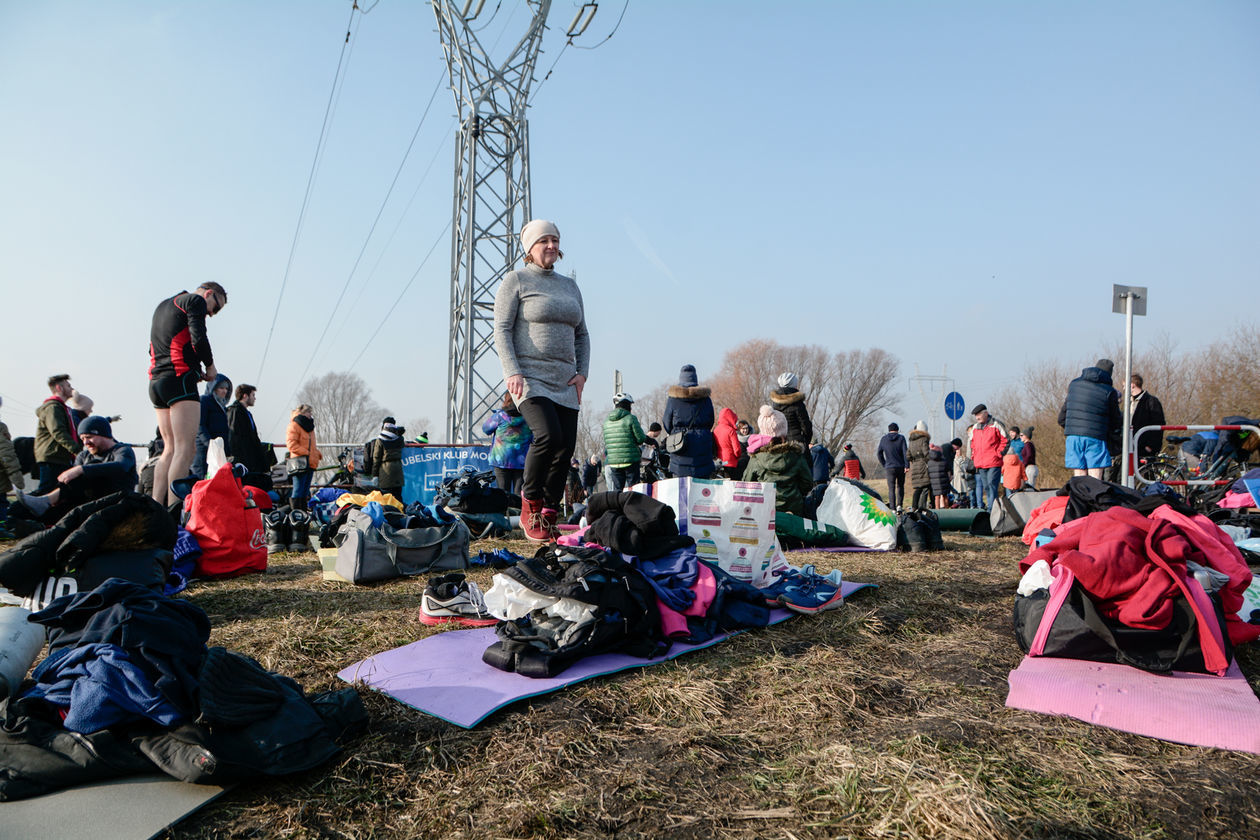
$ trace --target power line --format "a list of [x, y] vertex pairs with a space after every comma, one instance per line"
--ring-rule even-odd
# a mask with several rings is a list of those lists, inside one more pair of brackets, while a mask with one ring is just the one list
[[342, 75], [343, 66], [346, 62], [347, 49], [351, 39], [351, 30], [354, 20], [354, 13], [358, 9], [357, 0], [354, 0], [347, 24], [346, 33], [342, 46], [327, 104], [301, 207], [282, 282], [260, 361], [259, 373], [255, 381], [261, 384], [263, 371], [289, 277], [310, 199], [319, 163], [331, 121], [335, 98]]
[[622, 21], [628, 8], [629, 0], [626, 0], [621, 13], [614, 27], [606, 37], [596, 44], [589, 47], [585, 47], [575, 44], [574, 45], [577, 49], [592, 50], [597, 49], [614, 36]]
[[[339, 295], [332, 307], [329, 316], [319, 337], [315, 343], [315, 347], [322, 347], [324, 339], [327, 335], [358, 267], [367, 249], [373, 235], [400, 177], [441, 85], [440, 78], [418, 123], [412, 137], [364, 241]], [[293, 393], [296, 394], [314, 362], [315, 354], [310, 354], [301, 375], [296, 380], [297, 384]]]
[[551, 76], [557, 64], [569, 46], [585, 50], [596, 50], [613, 37], [619, 28], [628, 8], [629, 0], [626, 0], [621, 13], [611, 32], [599, 42], [594, 45], [587, 47], [576, 44], [573, 36], [568, 37], [559, 54], [538, 85], [530, 99], [528, 104], [531, 105], [546, 82]]
[[436, 240], [394, 302], [361, 351], [349, 367], [352, 371], [371, 345], [389, 318], [395, 313], [400, 302], [430, 258], [435, 250], [445, 237], [451, 226], [451, 222], [448, 221]]
[[[383, 245], [369, 274], [360, 286], [353, 303], [348, 307], [345, 316], [338, 327], [338, 334], [347, 324], [353, 316], [354, 310], [370, 283], [374, 278], [384, 257], [409, 213], [419, 193], [438, 158], [445, 149], [445, 140], [436, 149], [426, 168], [384, 245]], [[457, 125], [457, 121], [452, 121], [451, 128], [448, 132], [448, 138]]]

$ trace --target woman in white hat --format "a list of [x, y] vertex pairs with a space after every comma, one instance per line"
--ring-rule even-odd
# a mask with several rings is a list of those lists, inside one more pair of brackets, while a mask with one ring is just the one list
[[520, 236], [525, 266], [504, 276], [496, 295], [494, 310], [494, 339], [509, 394], [535, 437], [523, 465], [521, 523], [527, 539], [545, 542], [558, 536], [556, 523], [571, 459], [576, 446], [580, 401], [589, 370], [590, 346], [581, 293], [573, 279], [553, 271], [555, 263], [564, 256], [559, 248], [559, 230], [553, 222], [536, 219], [525, 224]]

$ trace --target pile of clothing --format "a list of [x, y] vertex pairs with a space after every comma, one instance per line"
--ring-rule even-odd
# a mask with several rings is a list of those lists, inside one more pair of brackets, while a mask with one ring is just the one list
[[47, 629], [50, 652], [12, 696], [0, 701], [0, 801], [17, 800], [103, 779], [160, 771], [185, 782], [226, 785], [265, 775], [279, 775], [314, 768], [340, 751], [338, 740], [363, 729], [367, 717], [356, 691], [345, 689], [308, 698], [296, 682], [266, 670], [254, 660], [219, 647], [206, 648], [211, 624], [202, 609], [185, 600], [168, 598], [151, 588], [113, 577], [92, 590], [62, 597], [28, 618]]

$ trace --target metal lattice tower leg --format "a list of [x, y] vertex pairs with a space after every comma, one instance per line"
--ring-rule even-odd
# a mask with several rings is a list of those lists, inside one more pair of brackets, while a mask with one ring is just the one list
[[530, 217], [530, 186], [526, 106], [551, 0], [528, 0], [533, 16], [527, 31], [504, 61], [494, 64], [477, 39], [468, 12], [477, 0], [431, 0], [462, 125], [456, 145], [452, 231], [450, 317], [450, 343], [446, 421], [448, 443], [472, 443], [476, 421], [497, 405], [504, 381], [493, 342], [493, 303], [498, 284], [520, 257], [519, 230]]

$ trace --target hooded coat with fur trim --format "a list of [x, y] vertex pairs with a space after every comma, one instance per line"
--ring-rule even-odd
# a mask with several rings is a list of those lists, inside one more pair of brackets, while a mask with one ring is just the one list
[[787, 438], [800, 443], [806, 447], [810, 445], [813, 438], [813, 426], [807, 409], [804, 403], [805, 397], [804, 393], [794, 388], [777, 388], [770, 393], [770, 398], [775, 407], [785, 415], [788, 425]]
[[784, 441], [760, 448], [751, 455], [743, 475], [743, 481], [774, 482], [776, 489], [776, 510], [801, 515], [804, 498], [813, 489], [814, 483], [804, 449], [794, 441]]
[[675, 385], [669, 387], [662, 423], [665, 433], [685, 432], [684, 445], [681, 451], [670, 454], [670, 470], [677, 476], [706, 478], [713, 474], [714, 445], [712, 430], [715, 418], [709, 387], [697, 386], [688, 387]]

